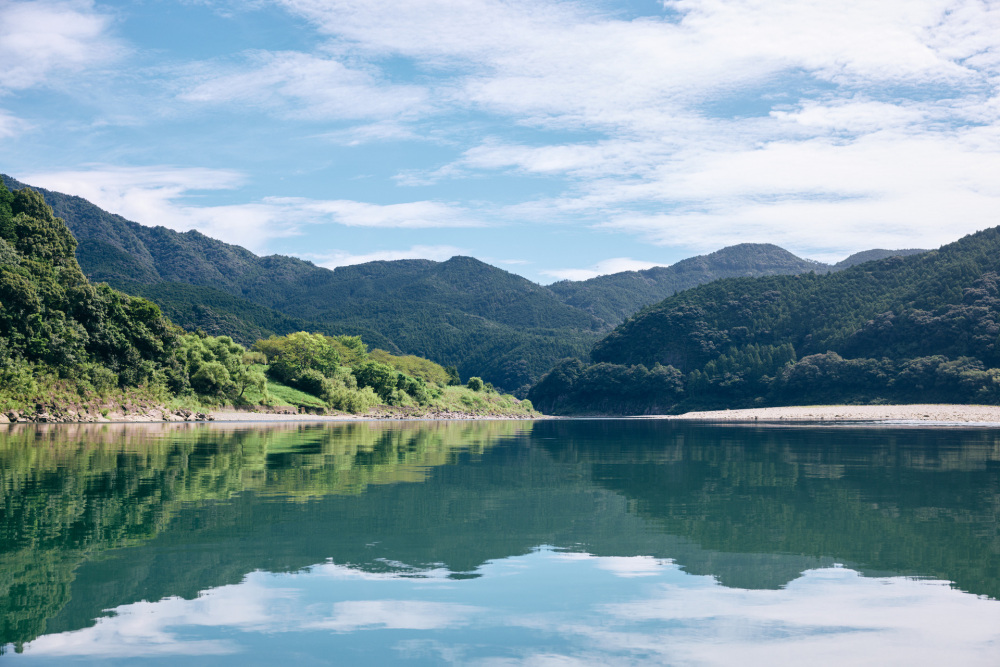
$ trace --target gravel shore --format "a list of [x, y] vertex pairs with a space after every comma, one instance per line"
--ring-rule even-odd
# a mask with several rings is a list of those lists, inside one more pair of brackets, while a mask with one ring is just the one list
[[911, 422], [1000, 424], [1000, 406], [966, 405], [890, 405], [778, 407], [696, 412], [691, 412], [676, 416], [657, 417], [667, 419], [709, 421], [731, 421], [736, 422], [751, 421], [770, 422], [793, 421], [875, 422]]

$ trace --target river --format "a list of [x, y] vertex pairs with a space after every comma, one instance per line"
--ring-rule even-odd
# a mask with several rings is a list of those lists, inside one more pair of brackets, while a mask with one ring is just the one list
[[13, 426], [0, 431], [0, 479], [4, 495], [0, 539], [0, 661], [31, 664], [348, 665], [527, 665], [1000, 664], [1000, 429], [811, 425], [725, 425], [636, 420], [538, 421], [281, 424], [174, 424]]

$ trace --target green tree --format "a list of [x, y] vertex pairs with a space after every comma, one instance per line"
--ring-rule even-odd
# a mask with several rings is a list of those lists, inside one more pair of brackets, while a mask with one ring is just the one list
[[393, 398], [393, 392], [397, 389], [398, 375], [397, 371], [390, 366], [377, 362], [369, 361], [352, 370], [359, 387], [370, 387], [384, 402], [391, 402]]

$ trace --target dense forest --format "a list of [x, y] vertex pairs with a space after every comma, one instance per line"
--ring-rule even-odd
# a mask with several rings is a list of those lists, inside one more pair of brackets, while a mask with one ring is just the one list
[[[565, 357], [585, 358], [590, 347], [627, 316], [678, 291], [720, 278], [838, 270], [853, 258], [834, 266], [803, 260], [773, 245], [743, 244], [669, 266], [603, 276], [585, 281], [564, 281], [545, 287], [467, 256], [446, 261], [404, 260], [340, 267], [332, 271], [295, 258], [275, 255], [260, 257], [243, 248], [219, 242], [195, 231], [180, 233], [161, 227], [148, 227], [107, 212], [81, 198], [43, 190], [47, 201], [65, 221], [78, 241], [76, 256], [88, 278], [155, 302], [172, 321], [188, 329], [229, 336], [246, 347], [259, 338], [305, 330], [332, 335], [361, 335], [368, 344], [398, 354], [415, 354], [458, 369], [462, 375], [478, 375], [502, 389], [521, 396], [558, 360]], [[12, 190], [24, 188], [24, 184], [3, 176]], [[867, 251], [878, 256], [917, 251]]]
[[379, 349], [370, 350], [360, 336], [299, 332], [259, 339], [249, 348], [227, 336], [213, 336], [201, 330], [189, 333], [171, 322], [153, 302], [87, 280], [75, 258], [76, 240], [38, 192], [25, 188], [12, 193], [0, 182], [0, 409], [31, 414], [54, 408], [72, 412], [75, 418], [107, 416], [107, 404], [153, 403], [261, 407], [288, 406], [303, 410], [366, 413], [380, 405], [412, 411], [451, 411], [484, 414], [533, 414], [530, 403], [497, 393], [491, 384], [473, 376], [464, 387], [458, 371], [411, 355], [395, 355]]
[[932, 252], [863, 263], [834, 273], [723, 279], [681, 292], [637, 313], [594, 346], [590, 366], [574, 358], [560, 362], [528, 395], [545, 412], [646, 413], [708, 408], [843, 402], [1000, 402], [1000, 227], [974, 234]]

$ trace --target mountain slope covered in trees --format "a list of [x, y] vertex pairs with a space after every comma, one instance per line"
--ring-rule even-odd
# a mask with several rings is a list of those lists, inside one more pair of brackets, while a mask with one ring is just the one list
[[[260, 338], [306, 330], [333, 335], [360, 335], [370, 344], [397, 354], [414, 354], [457, 367], [463, 376], [479, 375], [501, 388], [523, 392], [561, 357], [584, 356], [595, 341], [630, 314], [677, 291], [722, 277], [828, 271], [835, 267], [801, 259], [773, 245], [744, 244], [665, 267], [615, 274], [579, 282], [563, 281], [547, 288], [469, 257], [456, 257], [447, 261], [407, 260], [375, 262], [329, 270], [295, 258], [277, 255], [260, 257], [243, 248], [226, 244], [195, 231], [181, 233], [162, 227], [148, 227], [107, 212], [79, 197], [41, 190], [57, 215], [63, 217], [79, 243], [75, 254], [88, 278], [155, 301], [175, 323], [213, 335], [228, 335], [245, 346]], [[3, 177], [12, 190], [26, 187], [12, 178]]]
[[728, 247], [706, 255], [685, 259], [670, 266], [598, 276], [584, 281], [559, 281], [548, 287], [566, 302], [592, 313], [615, 326], [643, 307], [661, 300], [679, 291], [721, 278], [781, 274], [792, 274], [829, 269], [827, 265], [803, 259], [775, 245], [746, 243]]
[[[559, 358], [583, 354], [610, 327], [597, 317], [560, 301], [549, 289], [469, 257], [455, 257], [445, 262], [406, 260], [341, 267], [332, 271], [295, 258], [276, 255], [260, 257], [243, 248], [226, 244], [193, 231], [180, 233], [161, 227], [147, 227], [106, 212], [78, 197], [43, 191], [58, 214], [66, 216], [67, 223], [80, 243], [79, 262], [90, 277], [126, 291], [148, 295], [185, 325], [203, 326], [203, 321], [216, 323], [219, 333], [237, 334], [241, 330], [280, 334], [305, 328], [335, 334], [351, 333], [395, 353], [414, 354], [457, 367], [462, 375], [479, 375], [505, 389], [526, 388]], [[7, 178], [13, 189], [24, 185]], [[261, 305], [266, 309], [255, 316], [252, 311]]]
[[927, 253], [868, 262], [833, 273], [725, 279], [684, 291], [636, 314], [593, 347], [591, 367], [577, 361], [561, 363], [529, 393], [534, 403], [547, 411], [644, 412], [716, 407], [828, 402], [916, 401], [997, 403], [1000, 399], [1000, 228], [991, 228]]
[[0, 409], [4, 423], [12, 419], [93, 421], [108, 415], [108, 406], [117, 405], [123, 413], [139, 402], [141, 409], [157, 411], [167, 418], [165, 404], [178, 401], [201, 405], [282, 406], [360, 413], [388, 405], [414, 415], [430, 412], [471, 412], [477, 414], [532, 415], [531, 404], [498, 394], [491, 385], [474, 376], [463, 388], [457, 371], [414, 356], [400, 356], [378, 349], [370, 351], [359, 336], [331, 336], [303, 331], [256, 341], [252, 351], [228, 337], [186, 332], [169, 321], [155, 303], [116, 290], [104, 283], [90, 284], [74, 257], [78, 242], [37, 191], [25, 188], [12, 193], [0, 182]]

